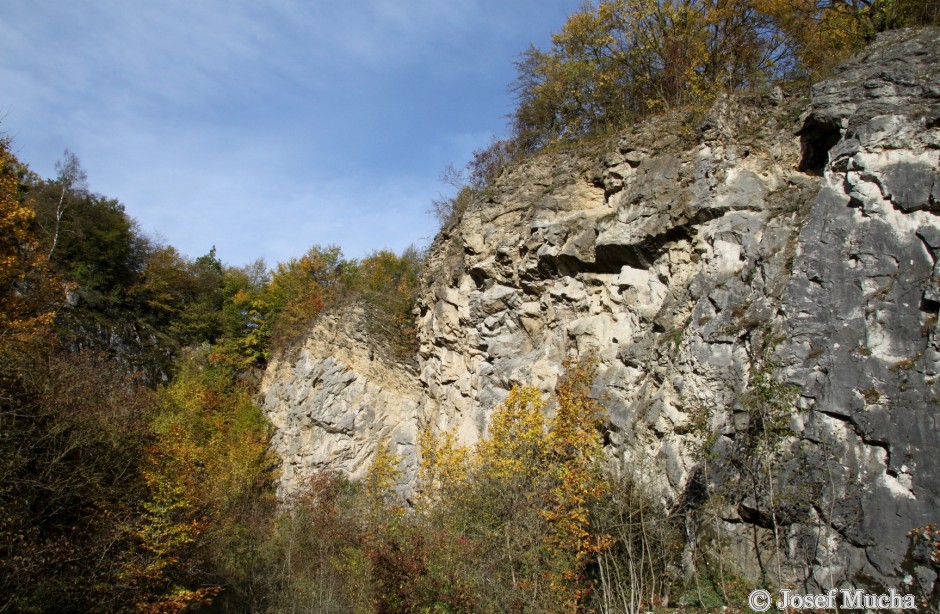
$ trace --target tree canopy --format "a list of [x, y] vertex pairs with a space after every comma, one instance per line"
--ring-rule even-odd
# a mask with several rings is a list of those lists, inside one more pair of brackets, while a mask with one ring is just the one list
[[547, 52], [530, 46], [517, 63], [518, 77], [514, 87], [519, 101], [513, 117], [514, 134], [522, 150], [532, 150], [560, 140], [569, 140], [618, 128], [631, 118], [672, 108], [706, 103], [720, 90], [732, 91], [783, 81], [806, 81], [820, 76], [880, 31], [903, 26], [938, 22], [938, 9], [918, 0], [601, 0], [597, 5], [586, 3], [581, 10], [571, 15]]

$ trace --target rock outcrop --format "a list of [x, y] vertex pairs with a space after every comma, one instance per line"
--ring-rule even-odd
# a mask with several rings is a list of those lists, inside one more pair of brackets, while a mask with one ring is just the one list
[[339, 311], [321, 316], [302, 346], [272, 361], [267, 368], [261, 387], [264, 408], [275, 429], [271, 444], [283, 463], [278, 496], [287, 498], [303, 486], [303, 479], [318, 471], [330, 470], [343, 472], [354, 480], [364, 477], [378, 446], [384, 444], [407, 460], [403, 469], [406, 482], [413, 478], [416, 458], [417, 422], [421, 392], [417, 379], [405, 367], [382, 360], [383, 354], [367, 333], [364, 309], [352, 303]]
[[[360, 476], [379, 440], [390, 437], [413, 475], [419, 429], [452, 430], [470, 444], [485, 434], [488, 417], [514, 384], [533, 384], [549, 392], [566, 357], [595, 351], [602, 365], [595, 387], [608, 409], [607, 451], [610, 470], [655, 475], [667, 512], [716, 505], [714, 530], [731, 540], [746, 573], [757, 575], [775, 559], [786, 577], [812, 589], [846, 585], [931, 592], [938, 578], [928, 556], [911, 546], [907, 531], [940, 520], [940, 472], [931, 457], [940, 442], [938, 403], [940, 275], [940, 32], [925, 29], [885, 34], [829, 81], [814, 86], [810, 103], [778, 91], [750, 99], [722, 97], [694, 130], [675, 115], [651, 119], [610, 140], [534, 156], [502, 174], [456, 222], [443, 230], [431, 247], [417, 317], [420, 345], [417, 374], [369, 359], [369, 345], [354, 315], [323, 317], [296, 359], [275, 361], [265, 379], [265, 405], [278, 431], [274, 443], [285, 462], [284, 489], [312, 470], [329, 466]], [[751, 445], [755, 431], [767, 432], [776, 423], [774, 442]]]

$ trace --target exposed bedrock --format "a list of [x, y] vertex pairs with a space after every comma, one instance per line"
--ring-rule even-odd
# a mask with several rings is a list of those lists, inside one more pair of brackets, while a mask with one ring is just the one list
[[[776, 528], [786, 577], [813, 589], [845, 585], [932, 591], [936, 569], [910, 543], [909, 530], [940, 520], [940, 471], [937, 467], [940, 275], [940, 35], [935, 28], [886, 34], [840, 70], [838, 77], [815, 86], [809, 101], [775, 92], [754, 98], [720, 98], [696, 131], [673, 115], [648, 120], [607, 141], [531, 157], [502, 174], [433, 244], [417, 309], [420, 346], [417, 373], [370, 356], [369, 343], [353, 313], [323, 317], [299, 354], [273, 362], [265, 380], [265, 407], [278, 429], [274, 445], [284, 460], [284, 490], [312, 471], [330, 466], [360, 477], [383, 437], [406, 458], [406, 480], [414, 476], [419, 429], [453, 430], [468, 444], [483, 436], [490, 413], [516, 383], [552, 390], [565, 357], [596, 352], [602, 362], [596, 388], [610, 413], [605, 435], [610, 469], [657, 476], [667, 510], [716, 504], [716, 528], [730, 539], [747, 574], [772, 564], [768, 555]], [[762, 392], [777, 396], [764, 405], [786, 413], [787, 428], [769, 453], [746, 445], [762, 406], [754, 400]], [[753, 468], [772, 468], [754, 479]]]

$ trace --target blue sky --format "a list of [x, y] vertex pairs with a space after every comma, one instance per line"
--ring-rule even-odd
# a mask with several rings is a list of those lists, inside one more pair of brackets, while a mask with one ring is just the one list
[[6, 0], [0, 34], [0, 131], [12, 138], [17, 156], [43, 177], [54, 177], [54, 164], [66, 148], [78, 154], [92, 190], [120, 200], [142, 228], [195, 258], [216, 245], [221, 260], [239, 266], [263, 256], [270, 264], [303, 254], [312, 245], [338, 244], [349, 257], [361, 257], [378, 248], [401, 250], [411, 243], [426, 244], [437, 229], [429, 211], [431, 200], [449, 192], [438, 176], [447, 162], [462, 167], [474, 150], [505, 134], [514, 99], [508, 88], [515, 75], [513, 63], [530, 43], [544, 48], [581, 0], [296, 0], [123, 0]]

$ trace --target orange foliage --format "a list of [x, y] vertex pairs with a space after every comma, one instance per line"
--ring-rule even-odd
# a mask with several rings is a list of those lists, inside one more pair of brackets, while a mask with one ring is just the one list
[[57, 284], [48, 270], [46, 259], [40, 251], [40, 241], [34, 230], [33, 221], [36, 213], [23, 199], [20, 188], [19, 173], [26, 171], [10, 151], [8, 142], [0, 139], [0, 340], [24, 343], [51, 324], [58, 299], [55, 295], [65, 290]]

